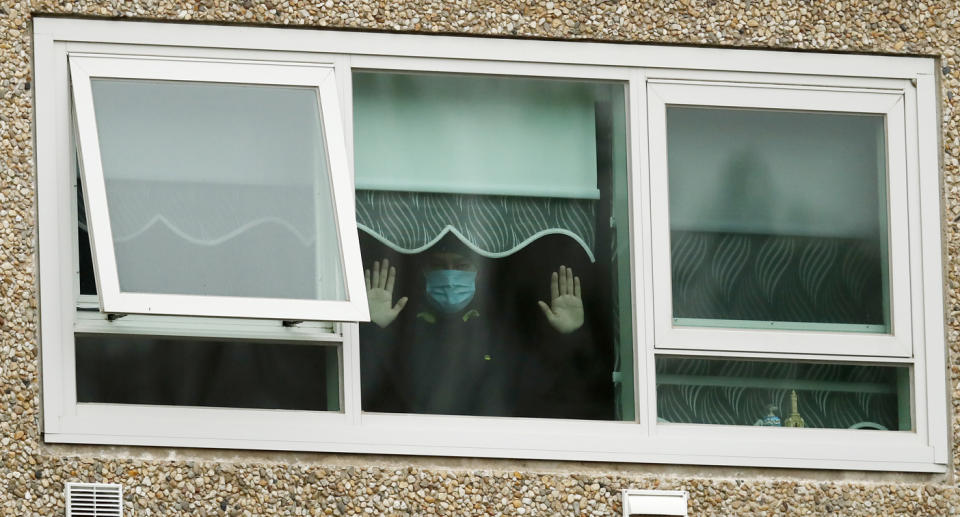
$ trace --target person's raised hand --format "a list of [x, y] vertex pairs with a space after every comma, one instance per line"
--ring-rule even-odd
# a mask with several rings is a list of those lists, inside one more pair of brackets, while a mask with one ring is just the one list
[[581, 287], [579, 277], [574, 276], [572, 268], [567, 268], [561, 264], [558, 272], [552, 272], [550, 284], [551, 294], [551, 301], [549, 305], [542, 301], [537, 302], [546, 317], [550, 325], [559, 332], [564, 334], [574, 332], [584, 324], [584, 312], [581, 294]]
[[393, 292], [396, 276], [396, 269], [390, 266], [388, 258], [381, 261], [375, 261], [373, 265], [372, 274], [370, 269], [365, 269], [364, 273], [371, 321], [383, 329], [395, 320], [408, 301], [407, 297], [400, 298], [394, 306], [393, 301]]

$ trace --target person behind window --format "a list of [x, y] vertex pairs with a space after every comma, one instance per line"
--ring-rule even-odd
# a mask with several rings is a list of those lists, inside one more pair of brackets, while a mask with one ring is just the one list
[[481, 257], [450, 236], [419, 257], [419, 271], [411, 283], [420, 292], [394, 300], [399, 272], [387, 259], [376, 260], [364, 273], [372, 322], [361, 326], [361, 355], [364, 411], [500, 416], [567, 416], [536, 414], [551, 406], [563, 407], [564, 401], [549, 401], [549, 390], [559, 371], [556, 364], [570, 362], [570, 351], [587, 346], [590, 337], [583, 335], [584, 311], [580, 279], [571, 268], [561, 265], [548, 276], [550, 299], [527, 303], [529, 312], [504, 299], [509, 290], [490, 273], [497, 261]]

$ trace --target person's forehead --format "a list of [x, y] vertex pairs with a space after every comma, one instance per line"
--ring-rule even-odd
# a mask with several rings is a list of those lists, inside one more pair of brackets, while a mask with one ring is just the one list
[[456, 252], [450, 251], [441, 251], [439, 252], [435, 252], [430, 254], [430, 258], [434, 260], [441, 261], [469, 261], [469, 257], [464, 254]]

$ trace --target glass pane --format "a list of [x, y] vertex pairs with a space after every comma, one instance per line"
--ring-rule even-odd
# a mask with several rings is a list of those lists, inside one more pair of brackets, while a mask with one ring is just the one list
[[93, 262], [90, 243], [89, 230], [86, 218], [81, 182], [78, 169], [77, 186], [77, 209], [78, 263], [78, 267], [80, 294], [84, 295], [89, 294], [93, 295], [97, 294]]
[[128, 292], [305, 299], [345, 300], [344, 282], [332, 195], [316, 88], [137, 80], [92, 79], [92, 90], [121, 292]]
[[[368, 296], [374, 321], [360, 326], [362, 399], [364, 411], [375, 412], [634, 420], [634, 399], [627, 202], [625, 90], [621, 83], [435, 74], [354, 73], [357, 210], [362, 255], [371, 280]], [[556, 296], [550, 291], [553, 274], [558, 275]]]
[[670, 106], [667, 110], [669, 187], [673, 300], [673, 313], [676, 325], [828, 330], [889, 333], [886, 210], [886, 175], [884, 121], [882, 116]]
[[659, 357], [656, 361], [658, 420], [662, 422], [709, 424], [893, 430], [911, 430], [910, 383], [908, 367], [874, 366], [828, 363], [776, 362], [707, 359], [669, 358]]
[[339, 363], [337, 347], [308, 344], [257, 343], [142, 336], [99, 335], [76, 334], [77, 402], [160, 405], [339, 411]]

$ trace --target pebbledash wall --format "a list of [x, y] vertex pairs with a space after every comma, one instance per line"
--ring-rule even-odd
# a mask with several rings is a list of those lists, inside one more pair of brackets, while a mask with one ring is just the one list
[[960, 64], [954, 50], [960, 38], [960, 11], [955, 2], [774, 0], [661, 0], [657, 2], [465, 0], [398, 2], [358, 0], [233, 2], [221, 0], [58, 0], [54, 1], [0, 0], [0, 338], [0, 516], [63, 515], [65, 481], [112, 482], [124, 484], [126, 515], [242, 515], [443, 514], [618, 515], [621, 488], [670, 488], [690, 491], [690, 515], [948, 515], [960, 513], [956, 444], [951, 469], [944, 475], [690, 467], [563, 462], [337, 455], [124, 447], [46, 445], [40, 433], [40, 404], [35, 184], [32, 130], [31, 29], [33, 16], [54, 15], [325, 27], [372, 30], [688, 44], [734, 47], [930, 55], [939, 58], [943, 156], [945, 285], [948, 329], [953, 442], [960, 438], [960, 304], [960, 183], [960, 115], [954, 109], [960, 98]]

